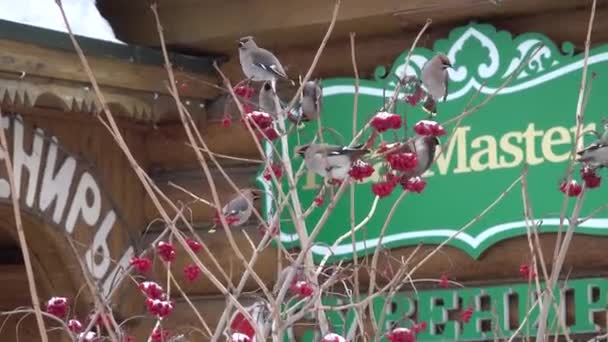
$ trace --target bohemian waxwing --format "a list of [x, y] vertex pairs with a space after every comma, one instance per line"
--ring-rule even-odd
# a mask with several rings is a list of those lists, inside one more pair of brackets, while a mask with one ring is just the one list
[[320, 116], [322, 109], [322, 90], [320, 86], [318, 81], [307, 81], [303, 88], [301, 101], [302, 119], [303, 121], [307, 121], [316, 120]]
[[225, 218], [236, 218], [232, 225], [235, 226], [239, 226], [245, 223], [249, 219], [252, 214], [253, 210], [253, 201], [261, 197], [252, 189], [242, 189], [241, 193], [227, 203], [222, 209], [222, 213]]
[[436, 102], [441, 100], [445, 101], [448, 93], [448, 71], [447, 69], [452, 67], [451, 63], [448, 58], [448, 57], [441, 53], [439, 53], [428, 61], [422, 68], [421, 77], [422, 83], [426, 89], [428, 96], [423, 108], [428, 111], [433, 115], [436, 114]]
[[363, 145], [352, 147], [324, 144], [309, 144], [300, 147], [295, 151], [299, 154], [304, 157], [305, 164], [309, 170], [314, 172], [323, 177], [329, 177], [329, 179], [336, 179], [341, 180], [347, 178], [352, 162], [358, 159], [371, 151], [363, 148]]
[[288, 77], [283, 67], [277, 57], [271, 52], [265, 49], [258, 47], [252, 36], [247, 36], [239, 39], [239, 58], [242, 69], [247, 79], [254, 81], [270, 81], [273, 89], [276, 91], [276, 81], [278, 78], [288, 80]]

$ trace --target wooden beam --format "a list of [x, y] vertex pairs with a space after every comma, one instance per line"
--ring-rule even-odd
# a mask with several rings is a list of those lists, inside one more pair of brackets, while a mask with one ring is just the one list
[[[297, 1], [268, 0], [261, 2], [228, 2], [220, 0], [195, 1], [185, 0], [165, 0], [158, 2], [167, 42], [174, 45], [196, 47], [202, 50], [226, 51], [235, 50], [235, 39], [246, 34], [258, 35], [267, 46], [274, 40], [276, 46], [294, 46], [318, 43], [331, 18], [334, 1], [321, 0]], [[371, 2], [367, 0], [342, 1], [334, 38], [347, 38], [348, 32], [355, 31], [367, 35], [400, 31], [411, 28], [411, 23], [420, 23], [431, 17], [436, 24], [475, 17], [508, 16], [559, 9], [569, 9], [581, 5], [579, 0], [524, 0], [504, 1], [498, 6], [487, 0], [434, 1], [420, 0], [380, 0]], [[127, 5], [118, 0], [104, 0], [101, 5], [103, 13], [107, 16], [120, 36], [127, 40], [155, 46], [159, 40], [153, 26], [151, 14], [146, 1], [132, 1]], [[194, 27], [191, 22], [203, 23]], [[137, 15], [138, 21], [132, 20]]]
[[[45, 48], [39, 46], [0, 38], [0, 71], [17, 75], [23, 75], [26, 79], [30, 75], [74, 82], [74, 86], [79, 87], [85, 92], [85, 86], [91, 83], [84, 72], [79, 58], [75, 53]], [[87, 57], [96, 78], [100, 85], [115, 88], [119, 88], [150, 93], [151, 97], [154, 93], [169, 94], [166, 86], [167, 78], [166, 70], [161, 66], [142, 65], [114, 59], [94, 57]], [[206, 75], [176, 71], [176, 76], [180, 83], [181, 96], [187, 97], [209, 99], [213, 98], [218, 94], [217, 90], [201, 82], [215, 83], [217, 78]]]

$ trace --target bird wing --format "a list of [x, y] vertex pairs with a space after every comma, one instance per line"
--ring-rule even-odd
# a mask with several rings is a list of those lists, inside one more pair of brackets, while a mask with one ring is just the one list
[[601, 144], [597, 142], [590, 145], [579, 151], [577, 151], [577, 154], [580, 155], [585, 154], [583, 153], [588, 152], [596, 150], [606, 145]]
[[448, 84], [449, 74], [446, 69], [445, 72], [444, 83], [445, 93], [443, 99], [444, 103], [445, 102], [448, 94]]
[[253, 64], [269, 72], [271, 72], [282, 78], [287, 79], [288, 77], [285, 72], [283, 68], [278, 60], [270, 51], [260, 48], [257, 52], [258, 54], [259, 60]]
[[230, 216], [239, 214], [239, 213], [244, 211], [248, 209], [249, 204], [248, 204], [246, 199], [242, 197], [239, 197], [235, 199], [228, 203], [224, 209], [224, 215], [226, 216]]
[[319, 85], [317, 83], [315, 95], [315, 106], [317, 110], [318, 113], [320, 114], [322, 107], [322, 91]]

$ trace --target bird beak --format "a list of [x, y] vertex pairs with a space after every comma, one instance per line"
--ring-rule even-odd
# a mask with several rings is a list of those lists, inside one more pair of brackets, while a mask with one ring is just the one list
[[296, 148], [295, 152], [301, 156], [303, 157], [305, 152], [308, 147], [308, 146], [304, 145], [306, 146], [301, 146]]

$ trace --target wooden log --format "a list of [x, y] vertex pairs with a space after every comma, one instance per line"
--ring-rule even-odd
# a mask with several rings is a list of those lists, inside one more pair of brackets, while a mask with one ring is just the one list
[[[81, 82], [85, 85], [90, 84], [88, 77], [83, 71], [79, 58], [75, 53], [45, 48], [33, 45], [5, 39], [0, 39], [0, 71], [13, 73], [19, 75], [31, 75], [75, 82]], [[154, 93], [169, 94], [166, 85], [167, 75], [166, 70], [161, 66], [154, 66], [129, 63], [121, 60], [88, 56], [88, 60], [96, 78], [100, 85], [117, 88]], [[197, 98], [213, 98], [218, 94], [217, 90], [199, 81], [215, 83], [217, 78], [205, 75], [176, 71], [176, 78], [182, 82], [186, 82], [186, 86], [180, 87], [181, 96]]]
[[[333, 3], [322, 0], [314, 0], [306, 2], [272, 0], [256, 3], [228, 3], [219, 0], [202, 3], [187, 1], [159, 1], [159, 7], [168, 44], [183, 46], [197, 46], [202, 49], [234, 53], [236, 49], [235, 40], [246, 33], [259, 37], [264, 46], [276, 48], [279, 41], [282, 46], [300, 46], [317, 44], [325, 31], [331, 18]], [[429, 3], [423, 0], [398, 1], [392, 0], [382, 0], [372, 3], [365, 0], [353, 0], [342, 2], [333, 39], [347, 39], [349, 31], [356, 31], [368, 35], [401, 31], [411, 28], [411, 22], [423, 22], [428, 18], [432, 18], [436, 24], [476, 18], [509, 16], [560, 9], [572, 9], [581, 3], [571, 0], [542, 0], [528, 1], [522, 0], [503, 2], [498, 6], [489, 1], [478, 1], [472, 0]], [[128, 6], [116, 0], [105, 0], [101, 5], [102, 10], [108, 17], [121, 38], [147, 45], [157, 45], [159, 40], [156, 32], [150, 29], [153, 25], [153, 20], [146, 1], [132, 1]], [[197, 29], [187, 23], [198, 21], [205, 23]], [[139, 20], [134, 23], [133, 16], [137, 16]]]

